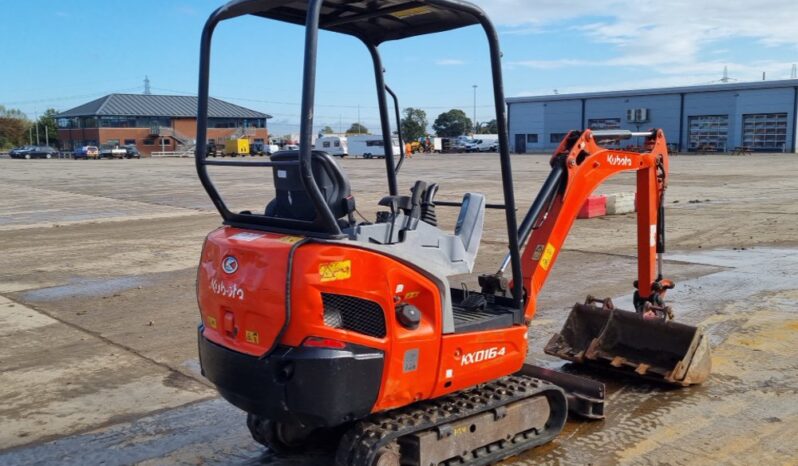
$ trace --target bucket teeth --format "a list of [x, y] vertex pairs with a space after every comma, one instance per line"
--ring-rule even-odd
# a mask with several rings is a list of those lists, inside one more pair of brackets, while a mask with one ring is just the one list
[[554, 335], [543, 351], [547, 353], [570, 361], [608, 367], [638, 376], [683, 386], [703, 383], [708, 377], [712, 366], [709, 346], [701, 328], [670, 321], [644, 319], [639, 313], [585, 304], [577, 304], [571, 311], [561, 332]]

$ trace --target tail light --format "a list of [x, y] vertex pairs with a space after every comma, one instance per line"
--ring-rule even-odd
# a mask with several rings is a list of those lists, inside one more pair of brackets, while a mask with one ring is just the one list
[[329, 338], [315, 337], [309, 337], [304, 340], [303, 345], [305, 347], [325, 348], [332, 349], [346, 349], [346, 344], [345, 342]]

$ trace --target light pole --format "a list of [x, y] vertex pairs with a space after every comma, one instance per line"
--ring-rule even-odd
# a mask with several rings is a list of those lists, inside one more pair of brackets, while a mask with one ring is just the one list
[[477, 133], [477, 129], [476, 108], [476, 91], [478, 86], [475, 84], [471, 87], [473, 87], [473, 123], [474, 127], [473, 131], [475, 135]]

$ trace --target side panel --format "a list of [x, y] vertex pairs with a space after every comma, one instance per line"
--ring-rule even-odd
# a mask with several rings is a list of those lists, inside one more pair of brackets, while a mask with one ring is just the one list
[[441, 355], [433, 397], [437, 397], [516, 372], [523, 366], [527, 353], [527, 326], [516, 326], [509, 329], [500, 329], [482, 332], [445, 335], [442, 339]]
[[[204, 245], [197, 278], [197, 297], [205, 330], [204, 335], [212, 342], [245, 354], [260, 356], [271, 347], [285, 321], [285, 278], [289, 251], [295, 238], [282, 235], [224, 227], [209, 233]], [[230, 261], [226, 271], [223, 263], [228, 257]]]
[[[425, 277], [402, 263], [370, 251], [336, 245], [310, 243], [299, 248], [295, 257], [291, 289], [291, 322], [281, 342], [286, 345], [298, 347], [307, 336], [331, 338], [385, 351], [385, 367], [383, 371], [382, 387], [373, 411], [381, 411], [431, 397], [434, 384], [440, 345], [441, 311], [441, 299], [437, 287]], [[383, 339], [325, 324], [322, 293], [350, 296], [376, 302], [384, 311], [386, 334]], [[420, 311], [421, 321], [417, 329], [406, 329], [396, 320], [396, 308], [403, 304], [413, 305]]]

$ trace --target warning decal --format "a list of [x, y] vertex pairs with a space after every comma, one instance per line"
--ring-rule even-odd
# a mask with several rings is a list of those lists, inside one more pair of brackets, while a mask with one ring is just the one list
[[302, 239], [302, 237], [296, 236], [284, 236], [278, 239], [280, 240], [278, 241], [289, 244], [294, 244]]
[[430, 7], [424, 6], [397, 11], [390, 15], [396, 17], [394, 18], [402, 19], [411, 17], [430, 13], [432, 10]]
[[540, 259], [543, 253], [544, 249], [544, 245], [542, 244], [538, 244], [535, 248], [532, 258], [533, 261], [536, 261]]
[[319, 274], [321, 278], [321, 282], [327, 282], [347, 279], [351, 277], [351, 260], [345, 260], [319, 264]]
[[250, 330], [246, 330], [245, 333], [245, 337], [246, 341], [250, 343], [257, 344], [259, 343], [259, 336], [258, 332]]
[[545, 271], [549, 271], [548, 270], [551, 264], [552, 258], [556, 251], [556, 248], [548, 242], [541, 258], [539, 262], [540, 267]]

